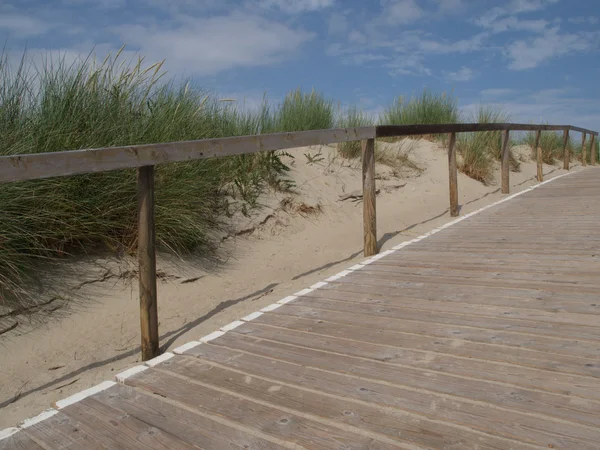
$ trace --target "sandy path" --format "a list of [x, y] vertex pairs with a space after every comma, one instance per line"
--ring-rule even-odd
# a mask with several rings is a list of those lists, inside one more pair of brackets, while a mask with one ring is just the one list
[[[329, 147], [293, 150], [295, 157], [292, 175], [299, 193], [291, 200], [287, 194], [271, 193], [263, 199], [267, 206], [251, 220], [240, 222], [239, 229], [249, 229], [262, 222], [253, 232], [225, 242], [224, 247], [231, 256], [225, 265], [208, 267], [206, 262], [177, 261], [159, 256], [159, 268], [168, 275], [159, 282], [159, 312], [161, 344], [170, 349], [211, 332], [228, 323], [342, 270], [362, 258], [362, 204], [339, 200], [339, 195], [360, 189], [360, 171], [334, 157], [335, 151]], [[0, 343], [0, 427], [8, 427], [49, 407], [51, 403], [107, 379], [139, 361], [139, 313], [136, 281], [109, 276], [132, 267], [131, 262], [106, 260], [85, 265], [84, 282], [104, 277], [105, 281], [86, 284], [78, 292], [86, 299], [85, 306], [75, 304], [58, 319], [29, 330], [25, 324], [2, 336]], [[426, 141], [420, 141], [410, 156], [424, 171], [418, 176], [407, 172], [398, 177], [390, 168], [378, 167], [380, 193], [377, 199], [378, 236], [384, 250], [449, 221], [447, 160], [445, 152], [436, 145]], [[464, 214], [502, 198], [497, 185], [487, 187], [459, 173], [459, 200]], [[511, 173], [512, 193], [533, 185], [536, 169], [534, 162], [525, 162], [520, 173]], [[558, 167], [544, 166], [545, 173], [553, 171], [551, 177], [563, 173]], [[317, 155], [324, 159], [311, 164], [303, 154]], [[289, 204], [284, 210], [280, 209], [282, 201]]]

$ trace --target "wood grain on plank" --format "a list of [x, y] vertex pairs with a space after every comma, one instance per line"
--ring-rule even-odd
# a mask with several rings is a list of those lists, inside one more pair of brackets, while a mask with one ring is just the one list
[[[233, 427], [222, 424], [189, 408], [174, 405], [153, 394], [146, 394], [127, 386], [117, 385], [112, 390], [101, 392], [93, 397], [97, 400], [134, 417], [154, 427], [167, 432], [188, 443], [207, 450], [235, 449], [246, 450], [274, 450], [282, 447], [278, 444]], [[161, 367], [168, 363], [164, 362]]]
[[405, 411], [390, 408], [383, 410], [379, 406], [359, 403], [336, 396], [328, 396], [313, 390], [306, 390], [251, 376], [244, 372], [233, 371], [229, 369], [205, 364], [193, 359], [179, 359], [166, 366], [165, 370], [260, 401], [264, 401], [277, 406], [313, 416], [316, 420], [320, 418], [336, 421], [358, 429], [371, 431], [397, 441], [410, 443], [428, 448], [440, 448], [452, 446], [468, 449], [500, 449], [507, 446], [518, 448], [528, 448], [514, 441], [479, 433], [439, 421], [434, 421], [423, 416], [406, 413]]
[[513, 330], [503, 330], [489, 329], [471, 326], [464, 324], [446, 324], [433, 321], [407, 319], [401, 318], [389, 318], [383, 321], [379, 317], [358, 313], [346, 312], [342, 314], [335, 310], [326, 310], [289, 304], [284, 308], [278, 308], [277, 313], [291, 316], [351, 325], [357, 324], [361, 326], [384, 330], [437, 337], [466, 340], [476, 342], [526, 348], [531, 350], [577, 356], [583, 358], [589, 358], [593, 361], [600, 357], [600, 345], [596, 342], [589, 342], [567, 337], [558, 338], [534, 335]]
[[598, 383], [593, 374], [588, 372], [584, 375], [569, 374], [556, 371], [552, 374], [552, 381], [549, 380], [548, 368], [542, 369], [527, 367], [485, 359], [472, 358], [403, 348], [366, 342], [355, 339], [321, 336], [303, 332], [267, 327], [252, 323], [247, 323], [233, 331], [257, 338], [334, 353], [379, 361], [405, 368], [415, 368], [422, 369], [428, 373], [437, 372], [499, 382], [530, 389], [535, 389], [559, 394], [576, 396], [597, 400], [600, 408], [600, 393], [596, 392]]
[[198, 449], [193, 445], [187, 444], [169, 433], [160, 430], [134, 417], [98, 401], [93, 396], [84, 399], [61, 410], [64, 414], [89, 427], [102, 436], [102, 440], [120, 448], [144, 449], [185, 450]]
[[306, 448], [339, 449], [342, 444], [350, 448], [358, 448], [369, 445], [374, 449], [383, 449], [402, 448], [401, 444], [396, 445], [347, 430], [334, 427], [328, 423], [311, 419], [260, 403], [253, 402], [235, 395], [196, 384], [154, 369], [148, 369], [138, 376], [126, 379], [126, 384], [140, 388], [161, 396], [183, 403], [204, 413], [216, 415], [238, 424], [255, 429], [259, 432], [281, 440], [290, 444], [296, 444]]
[[[592, 426], [599, 426], [598, 402], [581, 399], [574, 401], [567, 395], [549, 393], [500, 384], [471, 377], [459, 377], [442, 373], [424, 375], [423, 370], [393, 366], [383, 362], [370, 360], [269, 341], [229, 333], [212, 342], [229, 348], [333, 372], [408, 387], [450, 395], [463, 399], [469, 399], [530, 413], [543, 414]], [[199, 350], [195, 348], [188, 353], [195, 355]]]
[[206, 345], [197, 348], [196, 356], [204, 361], [229, 367], [251, 376], [257, 376], [310, 390], [315, 389], [315, 380], [318, 380], [318, 391], [348, 399], [405, 411], [475, 429], [484, 432], [540, 445], [565, 445], [566, 441], [577, 440], [579, 435], [590, 436], [588, 428], [581, 428], [572, 422], [566, 422], [539, 415], [534, 416], [507, 409], [497, 408], [491, 409], [485, 404], [427, 392], [381, 383], [375, 381], [350, 377], [330, 372], [321, 371], [305, 366], [236, 351], [225, 347]]
[[169, 163], [253, 153], [264, 151], [286, 149], [367, 139], [375, 137], [375, 126], [354, 128], [276, 133], [272, 134], [162, 143], [95, 149], [77, 150], [48, 153], [42, 153], [0, 157], [0, 183], [38, 179], [87, 173], [91, 173]]
[[0, 450], [47, 450], [40, 445], [26, 433], [20, 431], [4, 439], [0, 440]]

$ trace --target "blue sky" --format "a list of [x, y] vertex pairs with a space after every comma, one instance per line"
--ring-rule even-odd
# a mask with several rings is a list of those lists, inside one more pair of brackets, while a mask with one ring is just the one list
[[437, 91], [453, 91], [465, 111], [473, 111], [479, 103], [503, 105], [515, 121], [545, 121], [600, 128], [600, 16], [598, 0], [207, 0], [51, 0], [3, 0], [0, 4], [0, 39], [16, 57], [26, 45], [32, 55], [49, 49], [71, 60], [94, 49], [99, 58], [127, 44], [127, 57], [140, 52], [152, 62], [166, 59], [165, 66], [171, 76], [193, 78], [198, 85], [218, 92], [226, 97], [245, 98], [248, 104], [258, 103], [264, 92], [275, 102], [294, 87], [315, 88], [344, 105], [358, 104], [369, 112], [377, 113], [397, 95], [409, 96], [426, 88]]

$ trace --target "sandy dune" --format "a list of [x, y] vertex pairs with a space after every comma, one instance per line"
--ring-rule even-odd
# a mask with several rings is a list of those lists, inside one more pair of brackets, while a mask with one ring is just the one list
[[[270, 192], [261, 199], [264, 207], [249, 218], [234, 216], [237, 233], [223, 240], [223, 262], [205, 260], [185, 261], [159, 255], [159, 312], [161, 343], [166, 348], [171, 348], [209, 333], [217, 328], [335, 273], [362, 258], [362, 202], [352, 196], [360, 189], [361, 177], [359, 163], [340, 159], [332, 147], [293, 149], [292, 173], [296, 194]], [[135, 275], [135, 262], [126, 258], [77, 262], [79, 279], [67, 282], [78, 285], [77, 294], [84, 302], [74, 302], [51, 321], [42, 326], [33, 326], [21, 321], [18, 327], [0, 337], [0, 427], [7, 427], [48, 407], [55, 401], [107, 379], [139, 361], [139, 310]], [[410, 157], [422, 171], [408, 169], [396, 170], [379, 164], [377, 168], [379, 193], [377, 199], [378, 238], [384, 250], [449, 221], [447, 157], [445, 151], [437, 144], [426, 141], [413, 141], [404, 151], [410, 147]], [[464, 214], [501, 198], [498, 185], [486, 186], [459, 174], [459, 200]], [[510, 173], [513, 193], [535, 183], [535, 162], [522, 162], [521, 173]], [[544, 166], [544, 172], [556, 175], [564, 172], [553, 166]], [[528, 148], [517, 149], [523, 159], [528, 159]], [[402, 144], [386, 144], [396, 152]]]

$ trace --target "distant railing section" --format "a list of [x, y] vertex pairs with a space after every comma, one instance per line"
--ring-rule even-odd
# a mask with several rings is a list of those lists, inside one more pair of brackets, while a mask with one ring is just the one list
[[459, 215], [456, 151], [456, 133], [471, 132], [502, 131], [501, 187], [502, 193], [509, 193], [509, 131], [537, 131], [533, 148], [537, 153], [537, 180], [543, 181], [542, 154], [539, 144], [542, 131], [563, 131], [563, 168], [568, 170], [570, 164], [568, 146], [570, 131], [580, 132], [582, 136], [582, 164], [587, 165], [586, 136], [590, 135], [591, 164], [596, 165], [597, 156], [594, 145], [598, 132], [568, 125], [541, 125], [504, 123], [482, 124], [460, 124], [405, 125], [389, 125], [294, 132], [153, 144], [7, 156], [0, 157], [0, 183], [5, 183], [134, 168], [138, 168], [138, 247], [139, 283], [142, 359], [147, 360], [159, 355], [156, 273], [154, 213], [154, 166], [162, 164], [318, 145], [362, 140], [363, 221], [364, 233], [364, 256], [371, 256], [377, 253], [375, 164], [375, 139], [382, 138], [424, 135], [449, 134], [448, 145], [450, 212], [453, 217]]

